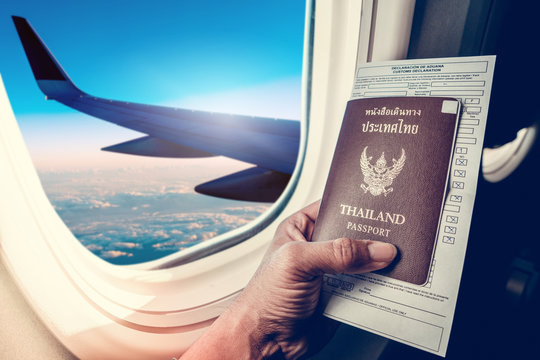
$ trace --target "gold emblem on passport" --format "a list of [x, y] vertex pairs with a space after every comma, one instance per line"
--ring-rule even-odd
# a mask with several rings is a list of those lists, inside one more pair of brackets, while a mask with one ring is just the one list
[[404, 149], [402, 148], [401, 156], [398, 160], [392, 159], [392, 165], [388, 166], [383, 152], [374, 165], [371, 162], [372, 156], [367, 157], [366, 152], [368, 147], [366, 146], [361, 154], [360, 163], [361, 170], [364, 177], [364, 181], [367, 185], [361, 183], [361, 187], [364, 191], [364, 193], [370, 192], [374, 196], [378, 196], [382, 193], [385, 197], [389, 193], [393, 191], [393, 188], [388, 186], [392, 185], [393, 181], [400, 173], [405, 163], [406, 157]]

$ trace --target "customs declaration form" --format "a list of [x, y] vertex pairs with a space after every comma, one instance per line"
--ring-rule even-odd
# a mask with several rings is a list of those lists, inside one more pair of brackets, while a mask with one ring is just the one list
[[325, 275], [322, 300], [326, 302], [325, 315], [340, 321], [441, 356], [445, 356], [449, 339], [463, 266], [475, 197], [495, 61], [495, 56], [468, 57], [394, 61], [377, 63], [358, 64], [356, 71], [351, 99], [394, 96], [432, 96], [453, 97], [461, 101], [461, 114], [448, 181], [446, 198], [440, 220], [438, 234], [427, 284], [417, 285], [393, 279], [373, 273], [356, 275]]

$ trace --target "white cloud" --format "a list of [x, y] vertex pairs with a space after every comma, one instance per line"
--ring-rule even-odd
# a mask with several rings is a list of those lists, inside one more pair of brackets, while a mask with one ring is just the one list
[[129, 248], [127, 249], [141, 248], [141, 244], [132, 242], [117, 242], [112, 245], [119, 248]]
[[101, 253], [101, 257], [106, 258], [115, 258], [124, 256], [128, 257], [132, 257], [133, 255], [133, 254], [121, 251], [115, 250], [109, 250], [107, 251], [102, 251]]
[[[81, 180], [91, 175], [89, 172], [73, 172], [69, 174], [49, 174], [47, 181], [55, 189], [51, 198], [68, 226], [87, 248], [103, 258], [124, 263], [137, 263], [140, 256], [144, 256], [144, 260], [161, 257], [165, 253], [169, 253], [212, 238], [250, 222], [267, 209], [268, 205], [251, 204], [225, 200], [216, 200], [216, 208], [212, 209], [211, 199], [181, 192], [187, 187], [182, 183], [174, 183], [177, 178], [168, 185], [154, 185], [153, 181], [144, 188], [140, 187], [139, 181], [147, 171], [124, 169], [117, 171], [109, 171], [107, 175], [86, 184]], [[170, 173], [171, 179], [179, 176], [176, 168]], [[109, 182], [115, 183], [111, 189], [107, 188]], [[69, 180], [71, 176], [79, 177], [74, 181]], [[60, 192], [65, 186], [67, 193]], [[132, 184], [127, 179], [134, 179]], [[134, 249], [133, 254], [128, 249]], [[106, 188], [100, 188], [104, 184]]]
[[218, 235], [218, 232], [216, 231], [212, 232], [209, 232], [201, 234], [201, 240], [207, 240], [213, 238]]
[[189, 230], [202, 229], [204, 227], [201, 223], [195, 222], [193, 222], [186, 226], [187, 229]]
[[166, 242], [164, 243], [156, 243], [151, 246], [156, 249], [168, 248], [174, 245], [174, 243], [172, 242]]
[[131, 196], [145, 196], [149, 195], [147, 193], [143, 193], [139, 191], [132, 191], [125, 193]]
[[167, 231], [163, 230], [158, 230], [153, 233], [153, 237], [157, 237], [161, 238], [166, 239], [170, 238], [170, 235], [165, 232]]
[[99, 209], [100, 208], [104, 208], [117, 207], [120, 205], [114, 205], [109, 202], [105, 201], [97, 200], [90, 200], [89, 203], [91, 208]]

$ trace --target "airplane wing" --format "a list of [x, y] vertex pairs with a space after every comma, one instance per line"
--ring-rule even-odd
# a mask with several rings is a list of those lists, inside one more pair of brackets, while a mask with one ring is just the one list
[[79, 111], [109, 122], [146, 134], [146, 136], [122, 143], [106, 147], [101, 150], [137, 155], [164, 157], [204, 157], [221, 155], [253, 164], [252, 168], [199, 185], [194, 189], [199, 193], [232, 199], [254, 201], [275, 201], [286, 185], [295, 167], [298, 152], [300, 133], [300, 122], [293, 120], [226, 114], [140, 104], [99, 98], [88, 94], [77, 88], [25, 18], [12, 16], [14, 23], [38, 86], [48, 99], [54, 100]]

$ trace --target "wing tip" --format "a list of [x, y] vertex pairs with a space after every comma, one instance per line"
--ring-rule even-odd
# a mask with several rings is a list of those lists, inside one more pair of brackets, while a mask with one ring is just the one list
[[48, 99], [58, 99], [64, 97], [71, 97], [83, 94], [73, 83], [36, 32], [26, 18], [14, 15], [11, 16], [21, 43], [38, 86]]
[[69, 81], [66, 75], [59, 65], [55, 60], [52, 55], [31, 25], [28, 20], [20, 16], [12, 15], [12, 19], [25, 52], [33, 72], [36, 80], [56, 80]]

